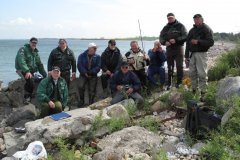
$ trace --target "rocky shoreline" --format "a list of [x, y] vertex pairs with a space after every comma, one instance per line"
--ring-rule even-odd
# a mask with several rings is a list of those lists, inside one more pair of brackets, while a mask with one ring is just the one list
[[[157, 153], [162, 148], [167, 154], [167, 159], [184, 159], [189, 160], [198, 158], [200, 150], [205, 144], [200, 141], [194, 144], [190, 147], [187, 141], [186, 133], [184, 127], [185, 122], [183, 117], [176, 117], [178, 110], [175, 109], [183, 103], [183, 97], [182, 93], [173, 88], [170, 92], [166, 91], [160, 93], [155, 91], [149, 100], [150, 107], [150, 112], [142, 111], [136, 111], [137, 119], [130, 115], [129, 108], [134, 106], [133, 100], [129, 99], [115, 105], [110, 106], [110, 102], [111, 98], [107, 98], [97, 102], [85, 108], [76, 109], [76, 103], [71, 103], [72, 110], [67, 112], [72, 117], [58, 121], [53, 121], [49, 116], [42, 119], [37, 119], [38, 110], [35, 98], [29, 105], [23, 104], [23, 87], [24, 81], [20, 80], [10, 82], [8, 86], [0, 89], [0, 108], [1, 112], [0, 117], [1, 122], [0, 129], [0, 157], [6, 160], [15, 159], [11, 157], [16, 151], [24, 150], [30, 142], [37, 140], [42, 141], [49, 152], [54, 148], [54, 140], [59, 137], [72, 140], [76, 146], [80, 146], [86, 143], [86, 136], [89, 135], [95, 139], [97, 152], [96, 154], [85, 157], [87, 159], [100, 160], [111, 159], [116, 160], [124, 158], [128, 160], [142, 159], [145, 160], [156, 159]], [[231, 43], [216, 43], [211, 49], [209, 55], [209, 61], [210, 67], [221, 54], [237, 46]], [[100, 122], [105, 121], [109, 121], [122, 118], [128, 125], [124, 128], [118, 131], [111, 132], [110, 129], [105, 126], [93, 129], [96, 126], [101, 126]], [[240, 87], [240, 81], [238, 76], [237, 78], [227, 79], [222, 83], [227, 85], [219, 85], [218, 99], [227, 98], [225, 91], [222, 87], [229, 87], [235, 82], [235, 88]], [[140, 125], [139, 121], [144, 122], [154, 118], [154, 122], [160, 122], [156, 132], [151, 131]], [[70, 86], [70, 96], [72, 102], [76, 101], [77, 97], [76, 87], [77, 81]], [[158, 99], [165, 94], [169, 94], [168, 99], [170, 103], [166, 104]], [[16, 133], [14, 129], [17, 127], [26, 127], [26, 133]], [[99, 87], [96, 101], [102, 98], [103, 94], [103, 90]], [[232, 95], [237, 90], [231, 89], [232, 93], [228, 93], [228, 97]], [[172, 106], [176, 107], [174, 110]]]

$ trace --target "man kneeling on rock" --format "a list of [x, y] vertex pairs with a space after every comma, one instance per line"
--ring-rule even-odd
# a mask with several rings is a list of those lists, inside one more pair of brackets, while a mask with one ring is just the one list
[[135, 102], [139, 108], [143, 106], [144, 99], [143, 98], [137, 91], [140, 89], [141, 85], [141, 83], [138, 77], [131, 71], [129, 71], [129, 67], [127, 61], [126, 63], [125, 61], [121, 63], [121, 70], [115, 73], [114, 74], [111, 80], [110, 85], [112, 90], [116, 93], [111, 102], [109, 103], [113, 104], [117, 103], [125, 99], [130, 98], [134, 99]]
[[41, 110], [40, 117], [42, 118], [49, 115], [61, 112], [67, 104], [68, 98], [68, 90], [66, 81], [61, 77], [60, 78], [61, 71], [60, 73], [60, 68], [56, 66], [54, 66], [50, 74], [50, 76], [42, 80], [39, 85], [37, 91], [37, 97], [39, 104], [40, 102]]

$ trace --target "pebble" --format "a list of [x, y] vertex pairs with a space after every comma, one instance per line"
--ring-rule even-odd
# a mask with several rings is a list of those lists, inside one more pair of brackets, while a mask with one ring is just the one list
[[5, 144], [1, 144], [3, 145], [0, 145], [0, 150], [1, 152], [5, 150], [6, 149], [6, 145]]

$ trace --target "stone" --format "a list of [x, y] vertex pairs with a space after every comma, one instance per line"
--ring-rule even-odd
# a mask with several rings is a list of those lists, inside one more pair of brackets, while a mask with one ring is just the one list
[[160, 148], [161, 140], [161, 138], [157, 135], [152, 132], [149, 131], [142, 127], [136, 126], [131, 126], [133, 127], [124, 128], [123, 130], [115, 132], [112, 134], [107, 136], [100, 140], [97, 146], [101, 151], [97, 153], [93, 156], [93, 160], [119, 159], [121, 159], [125, 158], [125, 156], [129, 155], [129, 157], [133, 157], [139, 154], [141, 154], [146, 153], [146, 152], [155, 148], [158, 149]]
[[141, 153], [133, 155], [133, 158], [131, 159], [136, 160], [152, 160], [150, 156], [148, 154], [144, 153]]
[[111, 117], [112, 118], [124, 118], [129, 119], [129, 117], [128, 112], [122, 104], [114, 104], [114, 105], [107, 107], [106, 110], [103, 110], [103, 115], [106, 111], [107, 116]]
[[165, 139], [164, 143], [165, 142], [166, 143], [170, 143], [175, 144], [179, 142], [179, 138], [174, 136], [166, 136]]
[[0, 138], [3, 138], [3, 134], [5, 131], [5, 129], [4, 128], [0, 128]]
[[186, 146], [187, 145], [182, 142], [181, 142], [176, 145], [177, 151], [180, 155], [187, 155], [191, 154], [190, 148]]
[[126, 99], [118, 103], [119, 104], [123, 105], [125, 107], [130, 107], [134, 105], [135, 105], [135, 104], [134, 100], [130, 98], [131, 99]]
[[83, 141], [80, 137], [80, 139], [78, 139], [75, 141], [75, 145], [79, 147], [84, 145], [84, 139]]
[[21, 134], [18, 134], [13, 131], [12, 132], [8, 132], [3, 134], [5, 142], [7, 154], [9, 156], [13, 155], [14, 153], [20, 150], [23, 150], [24, 148], [25, 136]]
[[43, 123], [44, 119], [49, 118], [50, 117], [46, 117], [43, 119], [39, 119], [31, 122], [26, 123], [25, 126], [27, 131], [26, 136], [28, 141], [32, 141], [39, 140], [43, 142], [44, 144], [47, 143], [53, 143], [55, 139], [55, 138], [60, 137], [71, 139], [78, 139], [83, 132], [90, 130], [92, 124], [96, 116], [100, 114], [100, 110], [92, 110], [88, 108], [80, 108], [78, 109], [77, 109], [66, 112], [67, 113], [71, 115], [71, 117], [57, 121], [48, 121], [48, 123]]
[[0, 145], [4, 144], [4, 141], [1, 137], [0, 140]]
[[0, 145], [0, 150], [1, 152], [5, 150], [6, 148], [5, 144], [1, 144], [3, 145]]
[[23, 93], [24, 89], [25, 80], [21, 79], [17, 79], [19, 80], [16, 80], [9, 82], [8, 87], [9, 91], [18, 91], [22, 93]]
[[175, 91], [174, 91], [170, 93], [169, 97], [169, 101], [168, 101], [171, 106], [181, 106], [183, 103], [184, 99], [183, 98], [183, 94], [179, 92]]
[[6, 157], [1, 160], [17, 160], [17, 158], [11, 157]]
[[238, 77], [227, 77], [220, 81], [220, 83], [217, 90], [216, 99], [217, 106], [221, 106], [223, 104], [222, 101], [225, 100], [226, 100], [235, 95], [240, 96], [240, 76], [236, 76]]
[[108, 98], [101, 100], [90, 105], [89, 108], [93, 109], [97, 109], [101, 110], [109, 106], [110, 106], [110, 102], [112, 99], [113, 98], [109, 97]]
[[[37, 116], [37, 114], [35, 106], [32, 104], [28, 104], [30, 105], [27, 105], [23, 107], [19, 108], [15, 111], [10, 114], [6, 120], [6, 124], [9, 126], [12, 126], [18, 123], [22, 125], [23, 128], [24, 124], [24, 119], [26, 123], [27, 121], [25, 120], [35, 120]], [[19, 122], [22, 121], [21, 123]]]
[[224, 112], [224, 116], [223, 114], [221, 121], [221, 126], [224, 126], [228, 121], [231, 117], [234, 112], [234, 108], [232, 107], [231, 106], [225, 114]]
[[152, 105], [150, 109], [151, 109], [151, 112], [155, 112], [160, 113], [161, 112], [167, 108], [166, 104], [162, 103], [164, 102], [158, 101], [156, 102]]
[[7, 92], [7, 96], [9, 99], [11, 106], [15, 107], [19, 107], [23, 106], [23, 102], [24, 96], [22, 93], [15, 91], [9, 91], [11, 92]]
[[176, 152], [177, 149], [176, 148], [174, 144], [170, 143], [163, 143], [162, 148], [165, 152]]
[[0, 92], [0, 105], [5, 104], [10, 104], [10, 101], [7, 96], [6, 93], [2, 92]]
[[202, 148], [207, 144], [200, 142], [197, 143], [192, 146], [192, 149], [194, 149], [200, 152], [202, 150], [200, 149], [204, 149]]

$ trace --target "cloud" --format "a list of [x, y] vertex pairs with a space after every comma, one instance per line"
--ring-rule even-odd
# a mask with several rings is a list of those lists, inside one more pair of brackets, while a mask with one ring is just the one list
[[63, 29], [64, 28], [62, 24], [56, 24], [53, 26], [57, 29]]
[[30, 18], [26, 18], [18, 17], [18, 18], [11, 20], [10, 20], [9, 24], [14, 25], [32, 25], [33, 23], [32, 19]]

